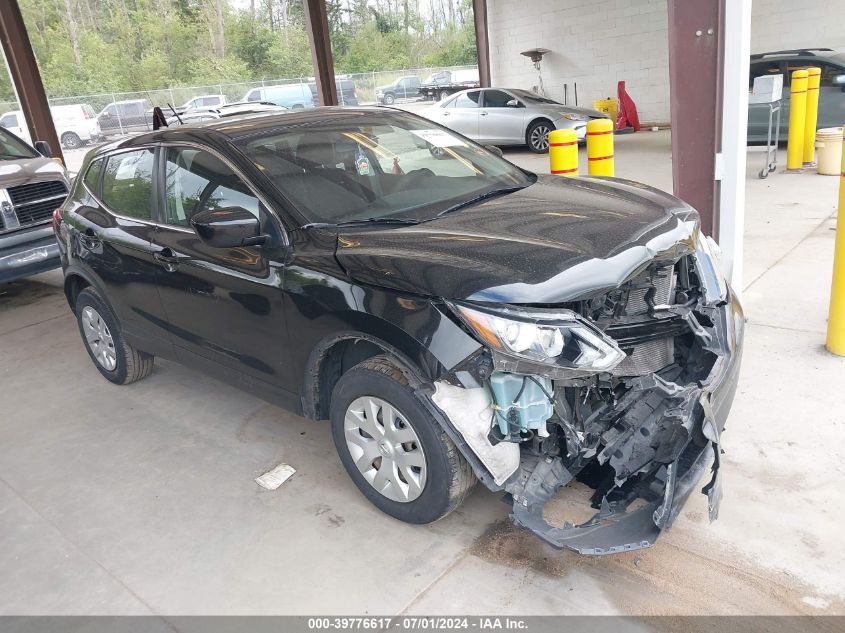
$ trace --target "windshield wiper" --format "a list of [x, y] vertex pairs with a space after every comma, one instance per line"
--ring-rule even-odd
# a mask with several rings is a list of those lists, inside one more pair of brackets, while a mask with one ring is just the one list
[[528, 185], [521, 185], [519, 186], [509, 187], [493, 190], [447, 208], [438, 213], [436, 217], [440, 217], [447, 214], [487, 199], [515, 192], [524, 188]]
[[412, 225], [419, 224], [420, 220], [408, 218], [401, 218], [385, 217], [381, 218], [373, 217], [372, 218], [354, 219], [336, 223], [326, 223], [316, 222], [303, 225], [300, 229], [321, 228], [331, 228], [370, 224], [384, 224], [407, 225]]

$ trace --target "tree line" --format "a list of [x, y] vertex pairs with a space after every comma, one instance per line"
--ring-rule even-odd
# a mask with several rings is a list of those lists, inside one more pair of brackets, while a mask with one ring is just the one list
[[[306, 30], [303, 0], [19, 0], [47, 93], [52, 97], [100, 93], [138, 91], [162, 88], [314, 75]], [[343, 0], [326, 0], [336, 73], [349, 73], [477, 63], [471, 0]], [[8, 78], [4, 73], [0, 79], [0, 100], [15, 98]]]

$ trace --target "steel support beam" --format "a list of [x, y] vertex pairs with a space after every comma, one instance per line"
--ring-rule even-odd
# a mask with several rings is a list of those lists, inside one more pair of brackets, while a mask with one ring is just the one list
[[473, 4], [474, 22], [480, 85], [483, 87], [491, 87], [491, 81], [487, 11], [487, 0], [473, 0]]
[[325, 4], [325, 0], [304, 0], [306, 27], [309, 39], [318, 97], [322, 106], [338, 105], [338, 100], [334, 75], [334, 69], [329, 28]]
[[[668, 0], [670, 95], [674, 194], [696, 208], [701, 215], [702, 227], [705, 233], [718, 239], [719, 200], [719, 184], [716, 171], [716, 157], [721, 148], [722, 61], [723, 4], [725, 0]], [[733, 63], [748, 65], [748, 59], [736, 59]]]
[[42, 140], [49, 143], [53, 157], [63, 159], [61, 147], [52, 118], [48, 102], [39, 71], [17, 0], [6, 0], [0, 13], [0, 39], [15, 92], [29, 130], [32, 141]]

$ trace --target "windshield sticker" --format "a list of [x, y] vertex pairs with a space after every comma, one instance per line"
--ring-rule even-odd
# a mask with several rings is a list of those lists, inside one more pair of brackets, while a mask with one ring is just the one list
[[441, 148], [452, 147], [466, 147], [465, 143], [456, 137], [443, 130], [435, 129], [426, 129], [422, 130], [409, 130], [415, 135], [427, 142], [432, 146]]
[[369, 160], [363, 151], [359, 146], [356, 156], [355, 162], [357, 171], [359, 175], [364, 176], [370, 174], [370, 165]]

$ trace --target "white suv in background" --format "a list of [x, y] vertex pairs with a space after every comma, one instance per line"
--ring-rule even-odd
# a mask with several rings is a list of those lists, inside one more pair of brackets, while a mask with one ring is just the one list
[[[67, 105], [54, 106], [50, 108], [57, 134], [63, 147], [67, 149], [75, 149], [89, 143], [101, 140], [102, 134], [95, 112], [89, 104], [71, 104]], [[31, 144], [31, 140], [25, 120], [20, 110], [6, 112], [0, 118], [0, 125], [25, 141]]]

